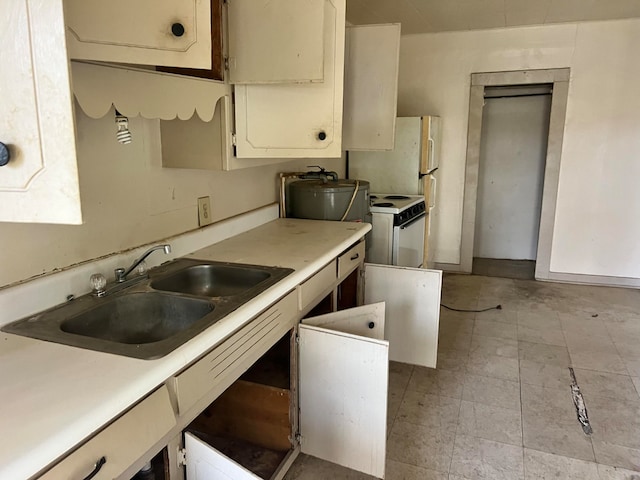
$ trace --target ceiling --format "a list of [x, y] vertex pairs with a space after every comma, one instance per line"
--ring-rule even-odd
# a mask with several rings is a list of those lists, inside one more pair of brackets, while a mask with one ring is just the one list
[[469, 30], [584, 21], [605, 20], [640, 17], [640, 0], [347, 0], [347, 19], [351, 24], [402, 23], [402, 34]]

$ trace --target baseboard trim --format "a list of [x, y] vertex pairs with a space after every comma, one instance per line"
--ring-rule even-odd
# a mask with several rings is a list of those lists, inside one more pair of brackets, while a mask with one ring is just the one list
[[[557, 283], [565, 283], [614, 287], [640, 289], [640, 278], [606, 276], [582, 274], [576, 274], [556, 272], [549, 272], [547, 277], [540, 277], [536, 276], [535, 280], [539, 281]], [[446, 272], [464, 274], [471, 274], [471, 272], [463, 270], [461, 264], [439, 263], [435, 262], [433, 268]]]
[[595, 275], [549, 272], [548, 277], [544, 278], [540, 278], [536, 277], [536, 280], [541, 281], [591, 285], [640, 289], [640, 278], [604, 276]]
[[458, 264], [442, 263], [435, 262], [433, 265], [433, 269], [441, 270], [446, 272], [466, 274], [471, 274], [471, 271], [464, 271], [462, 265]]

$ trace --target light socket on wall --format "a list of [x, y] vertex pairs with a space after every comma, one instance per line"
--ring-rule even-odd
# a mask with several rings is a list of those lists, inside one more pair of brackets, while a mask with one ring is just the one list
[[211, 209], [210, 196], [204, 197], [198, 197], [198, 216], [199, 226], [204, 226], [208, 225], [212, 223], [211, 213]]

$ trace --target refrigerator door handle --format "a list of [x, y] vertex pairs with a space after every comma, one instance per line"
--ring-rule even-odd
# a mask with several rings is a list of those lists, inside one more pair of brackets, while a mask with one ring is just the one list
[[437, 168], [434, 156], [435, 154], [435, 145], [434, 147], [435, 142], [434, 142], [433, 138], [428, 138], [428, 145], [429, 153], [428, 164], [428, 168], [432, 171], [436, 169], [434, 168]]
[[[430, 198], [426, 200], [428, 201], [429, 205], [428, 204], [429, 209], [433, 208], [435, 206], [435, 202], [437, 189], [437, 180], [435, 177], [431, 177], [430, 182], [431, 180], [431, 183]], [[437, 167], [436, 169], [433, 170], [437, 170]]]
[[418, 177], [420, 179], [421, 179], [426, 176], [430, 175], [437, 171], [439, 167], [437, 167], [430, 170], [425, 173], [419, 172]]

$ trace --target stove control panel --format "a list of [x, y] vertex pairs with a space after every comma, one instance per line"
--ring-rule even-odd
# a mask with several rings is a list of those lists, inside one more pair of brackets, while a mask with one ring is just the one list
[[424, 201], [422, 201], [407, 208], [401, 212], [394, 215], [394, 226], [401, 225], [413, 219], [422, 215], [426, 210], [426, 205]]

